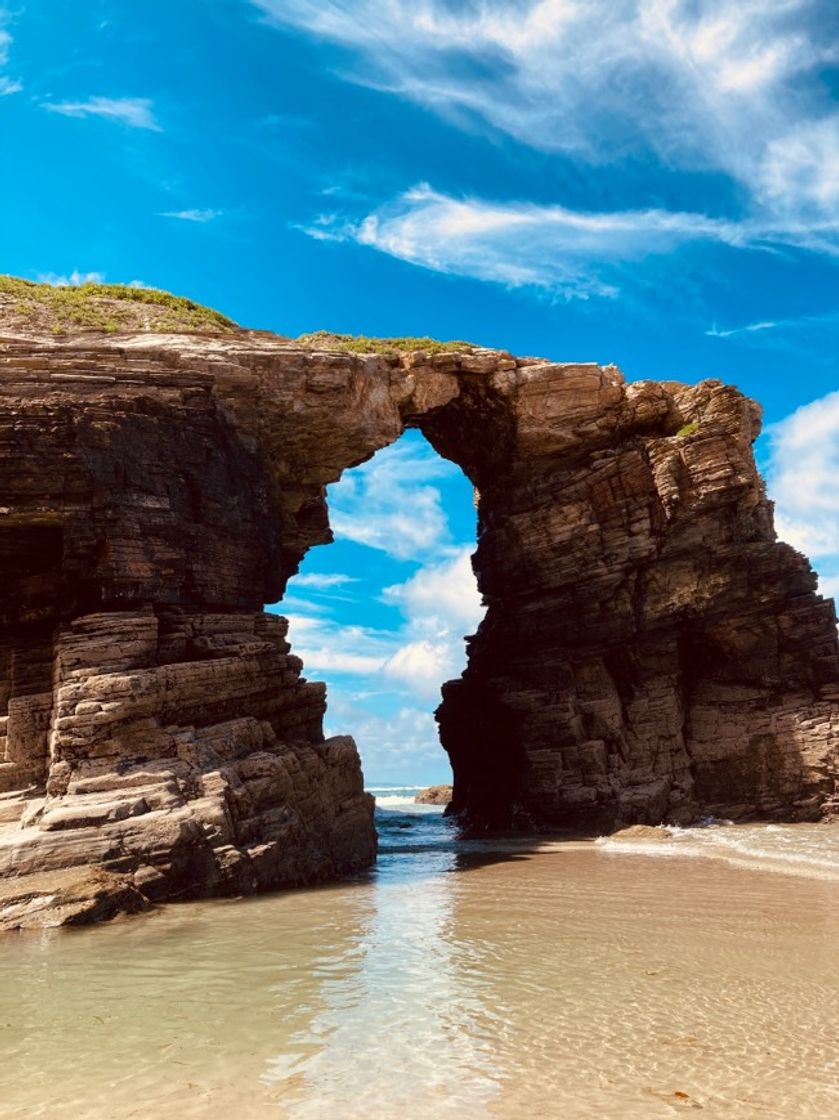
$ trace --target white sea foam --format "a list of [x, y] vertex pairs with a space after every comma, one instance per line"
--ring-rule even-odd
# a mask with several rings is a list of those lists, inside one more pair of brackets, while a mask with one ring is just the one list
[[366, 792], [376, 795], [380, 793], [403, 793], [409, 791], [417, 792], [425, 787], [419, 786], [401, 785], [399, 786], [371, 786], [366, 788]]
[[603, 837], [596, 841], [597, 847], [610, 854], [632, 854], [665, 858], [708, 858], [722, 860], [734, 866], [819, 879], [839, 880], [839, 830], [818, 824], [780, 825], [736, 825], [729, 822], [716, 822], [710, 825], [690, 828], [663, 826], [648, 835]]

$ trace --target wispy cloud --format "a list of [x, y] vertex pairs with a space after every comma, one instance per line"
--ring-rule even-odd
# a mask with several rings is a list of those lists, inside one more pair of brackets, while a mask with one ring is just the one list
[[591, 0], [483, 0], [455, 6], [444, 0], [251, 0], [269, 20], [339, 43], [355, 52], [356, 66], [350, 77], [420, 103], [468, 128], [479, 121], [537, 149], [566, 152], [593, 165], [606, 165], [629, 153], [652, 152], [665, 166], [720, 171], [746, 187], [756, 204], [774, 210], [833, 210], [839, 190], [836, 165], [839, 154], [839, 120], [831, 115], [819, 72], [836, 61], [837, 10], [830, 0]]
[[440, 629], [438, 622], [450, 629], [458, 630], [461, 637], [475, 628], [484, 614], [471, 563], [472, 546], [460, 546], [440, 561], [425, 565], [407, 581], [386, 587], [383, 592], [383, 599], [398, 606], [413, 624], [424, 625], [425, 621], [431, 620], [430, 629], [434, 632]]
[[783, 420], [768, 429], [770, 456], [767, 473], [770, 495], [776, 503], [776, 523], [779, 536], [809, 556], [822, 576], [821, 585], [825, 594], [839, 594], [839, 490], [835, 484], [839, 473], [839, 391], [805, 405]]
[[154, 114], [151, 100], [146, 98], [115, 98], [95, 96], [83, 101], [45, 102], [42, 107], [49, 111], [70, 117], [82, 118], [96, 117], [117, 122], [128, 127], [159, 132], [163, 131]]
[[345, 573], [310, 573], [298, 575], [294, 579], [294, 588], [307, 588], [317, 590], [326, 590], [343, 587], [349, 584], [358, 582], [358, 578]]
[[[329, 615], [288, 612], [290, 638], [295, 652], [302, 657], [309, 675], [349, 674], [353, 676], [374, 676], [380, 673], [385, 664], [398, 648], [398, 639], [395, 632], [375, 629], [358, 625], [345, 625]], [[286, 613], [282, 603], [277, 609]]]
[[776, 329], [780, 324], [775, 321], [760, 321], [739, 327], [727, 329], [719, 329], [715, 326], [709, 329], [705, 332], [707, 336], [721, 338], [729, 338], [739, 334], [750, 333], [754, 333]]
[[839, 206], [839, 114], [812, 121], [801, 122], [787, 133], [771, 140], [767, 145], [760, 169], [760, 182], [763, 198], [784, 211], [808, 210], [815, 215], [828, 213], [835, 215]]
[[195, 208], [176, 211], [163, 212], [158, 216], [184, 221], [198, 223], [206, 223], [214, 220], [222, 216], [223, 211], [214, 209], [200, 209]]
[[[568, 298], [613, 297], [640, 277], [626, 264], [677, 253], [687, 245], [712, 244], [751, 250], [802, 250], [839, 259], [839, 119], [823, 74], [839, 60], [839, 10], [828, 0], [568, 0], [479, 0], [454, 6], [449, 0], [250, 0], [270, 22], [340, 44], [350, 52], [348, 78], [422, 104], [462, 128], [491, 127], [533, 148], [570, 157], [593, 187], [592, 194], [615, 203], [597, 210], [440, 192], [422, 183], [368, 212], [319, 214], [304, 229], [319, 241], [355, 241], [426, 269], [517, 287], [534, 286]], [[642, 182], [620, 172], [628, 162], [644, 161], [646, 181], [675, 201], [682, 189], [686, 205], [637, 206]], [[696, 175], [712, 172], [718, 211], [696, 212]]]
[[804, 315], [772, 320], [762, 320], [735, 327], [719, 328], [716, 324], [705, 331], [706, 336], [724, 339], [741, 336], [745, 338], [780, 335], [794, 335], [801, 336], [807, 333], [818, 332], [819, 337], [824, 337], [824, 333], [839, 330], [839, 311], [832, 311], [822, 314]]
[[[6, 67], [9, 61], [10, 49], [14, 38], [4, 27], [9, 18], [9, 14], [0, 8], [0, 69]], [[20, 81], [0, 73], [0, 97], [10, 95], [21, 91], [24, 87]]]
[[534, 286], [558, 292], [569, 298], [612, 297], [619, 293], [622, 266], [628, 262], [664, 255], [690, 243], [713, 243], [745, 250], [762, 251], [791, 246], [839, 254], [839, 218], [809, 225], [752, 219], [734, 221], [700, 214], [656, 209], [591, 212], [525, 202], [496, 202], [475, 197], [455, 198], [422, 183], [357, 221], [321, 214], [305, 232], [319, 240], [350, 240], [434, 271], [501, 283], [511, 287]]

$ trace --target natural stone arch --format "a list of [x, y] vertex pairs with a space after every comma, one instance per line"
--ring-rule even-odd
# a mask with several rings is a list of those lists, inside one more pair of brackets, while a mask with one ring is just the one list
[[375, 848], [371, 801], [363, 794], [355, 746], [346, 738], [322, 741], [323, 687], [303, 681], [280, 620], [261, 611], [277, 599], [308, 548], [330, 540], [325, 486], [412, 427], [419, 427], [439, 453], [459, 464], [480, 493], [476, 572], [488, 607], [462, 680], [446, 685], [438, 719], [455, 775], [455, 808], [475, 825], [518, 824], [598, 831], [631, 822], [690, 821], [705, 813], [813, 819], [834, 809], [839, 681], [835, 615], [804, 558], [775, 539], [770, 509], [750, 451], [760, 425], [757, 407], [721, 383], [626, 383], [616, 367], [561, 365], [479, 349], [358, 355], [245, 332], [224, 337], [129, 335], [94, 341], [8, 340], [0, 369], [0, 608], [5, 626], [0, 661], [8, 713], [2, 726], [0, 875], [49, 875], [5, 885], [8, 923], [40, 921], [47, 897], [53, 914], [99, 916], [159, 899], [248, 891], [333, 877], [371, 862]]

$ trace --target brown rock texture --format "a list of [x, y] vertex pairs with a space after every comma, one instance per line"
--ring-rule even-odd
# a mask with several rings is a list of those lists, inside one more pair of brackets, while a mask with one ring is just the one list
[[833, 603], [819, 597], [808, 561], [775, 538], [771, 509], [752, 457], [759, 409], [724, 384], [627, 383], [616, 367], [558, 364], [483, 349], [359, 355], [242, 331], [222, 335], [134, 333], [57, 339], [17, 334], [0, 340], [0, 900], [6, 927], [89, 920], [172, 900], [328, 880], [369, 865], [376, 856], [372, 809], [351, 738], [323, 739], [324, 686], [306, 682], [285, 638], [285, 621], [261, 609], [279, 598], [307, 548], [331, 540], [324, 487], [413, 426], [463, 469], [480, 493], [476, 573], [488, 608], [462, 678], [446, 685], [437, 720], [454, 769], [453, 809], [472, 824], [605, 830], [637, 823], [688, 822], [707, 814], [810, 820], [836, 811], [839, 744], [839, 652]]
[[420, 790], [415, 797], [415, 803], [420, 804], [426, 804], [438, 806], [448, 806], [452, 799], [453, 791], [453, 787], [449, 785], [434, 785]]

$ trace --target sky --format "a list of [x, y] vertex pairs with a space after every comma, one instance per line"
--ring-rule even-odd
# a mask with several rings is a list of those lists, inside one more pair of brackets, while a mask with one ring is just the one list
[[[839, 594], [839, 7], [833, 0], [205, 0], [191, 3], [156, 0], [0, 0], [1, 271], [54, 283], [135, 282], [186, 294], [248, 325], [291, 335], [320, 328], [357, 333], [458, 338], [558, 360], [613, 362], [630, 378], [725, 379], [762, 403], [767, 426], [756, 451], [776, 504], [779, 534], [812, 557], [827, 594]], [[432, 719], [441, 680], [460, 672], [462, 638], [481, 618], [468, 561], [475, 530], [471, 491], [460, 473], [411, 433], [331, 488], [336, 544], [310, 553], [284, 604], [309, 675], [329, 681], [328, 731], [356, 734], [370, 782], [432, 781], [446, 777]]]

